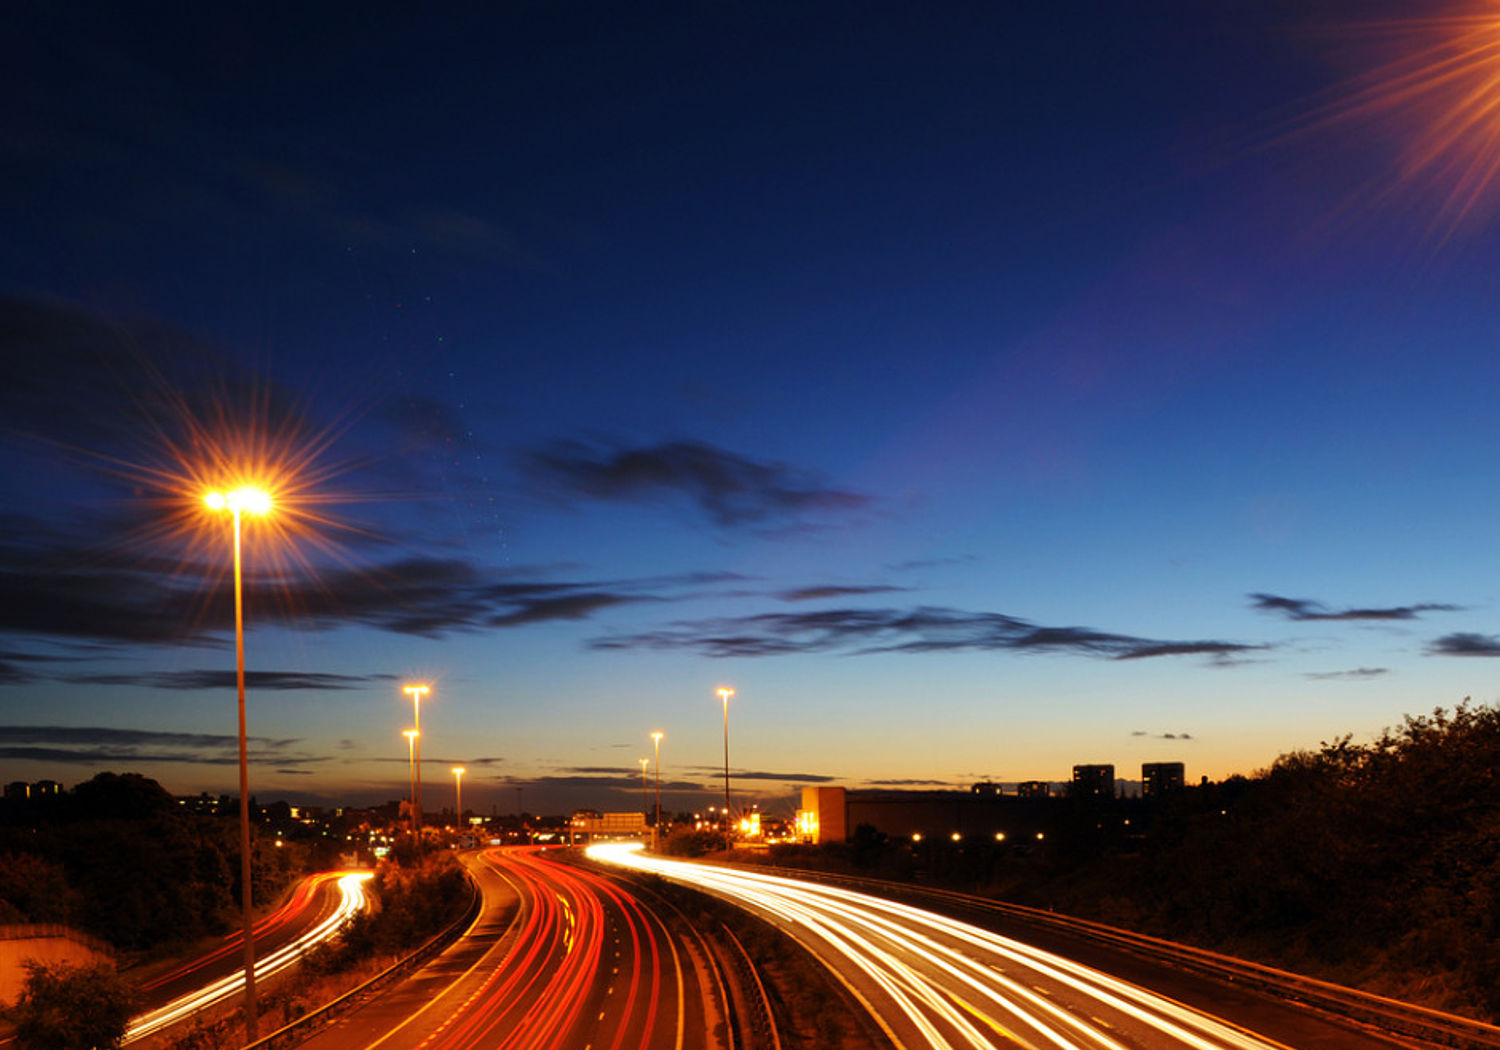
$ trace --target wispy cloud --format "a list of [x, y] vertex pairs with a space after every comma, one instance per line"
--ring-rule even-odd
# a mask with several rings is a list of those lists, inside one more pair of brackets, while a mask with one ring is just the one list
[[1378, 607], [1355, 607], [1343, 609], [1330, 609], [1322, 603], [1313, 600], [1288, 598], [1264, 593], [1249, 594], [1252, 609], [1281, 616], [1294, 621], [1409, 621], [1427, 612], [1461, 611], [1462, 607], [1444, 603], [1422, 603], [1400, 606]]
[[1500, 657], [1500, 637], [1483, 635], [1475, 633], [1454, 633], [1437, 638], [1429, 645], [1427, 652], [1432, 655], [1475, 657]]
[[603, 448], [565, 440], [524, 454], [522, 468], [553, 495], [564, 500], [588, 499], [617, 502], [643, 502], [678, 498], [687, 500], [718, 527], [735, 528], [750, 525], [780, 525], [808, 515], [841, 514], [869, 507], [869, 496], [830, 486], [813, 473], [784, 463], [756, 461], [698, 441], [677, 441], [636, 448]]
[[909, 560], [890, 564], [885, 567], [891, 572], [905, 572], [920, 571], [944, 567], [975, 564], [980, 561], [979, 556], [972, 554], [958, 556]]
[[1167, 741], [1188, 741], [1194, 739], [1190, 733], [1178, 733], [1168, 732], [1156, 733], [1143, 730], [1136, 730], [1131, 733], [1131, 737], [1156, 739]]
[[1217, 640], [1162, 641], [1077, 627], [1044, 627], [1002, 614], [930, 607], [912, 609], [838, 609], [677, 622], [649, 632], [595, 638], [588, 644], [602, 650], [634, 649], [687, 650], [714, 657], [775, 655], [818, 652], [870, 653], [972, 651], [1059, 652], [1122, 660], [1200, 654], [1222, 664], [1267, 646]]
[[1390, 673], [1388, 668], [1379, 668], [1362, 667], [1347, 670], [1324, 672], [1306, 672], [1303, 677], [1315, 680], [1366, 680], [1384, 676]]
[[777, 598], [787, 602], [796, 602], [881, 594], [903, 591], [907, 589], [888, 585], [813, 585], [781, 591], [776, 594]]

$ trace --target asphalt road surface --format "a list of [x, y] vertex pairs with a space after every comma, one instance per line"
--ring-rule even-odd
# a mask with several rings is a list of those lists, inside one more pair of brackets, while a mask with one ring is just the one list
[[489, 850], [465, 859], [482, 892], [481, 912], [463, 938], [411, 977], [302, 1044], [306, 1050], [645, 1050], [718, 1050], [722, 1045], [724, 996], [702, 946], [674, 917], [594, 872], [556, 860], [543, 849], [518, 847]]

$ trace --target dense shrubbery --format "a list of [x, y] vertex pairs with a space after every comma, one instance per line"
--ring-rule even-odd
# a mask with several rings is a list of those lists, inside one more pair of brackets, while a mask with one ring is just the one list
[[125, 1033], [134, 1004], [133, 991], [107, 962], [78, 967], [64, 962], [48, 966], [29, 960], [25, 963], [28, 974], [22, 991], [15, 1004], [3, 1012], [14, 1026], [16, 1043], [23, 1050], [101, 1050], [119, 1045]]
[[439, 852], [412, 858], [409, 864], [382, 863], [368, 887], [374, 903], [368, 911], [357, 913], [349, 920], [336, 943], [313, 954], [309, 961], [313, 968], [325, 972], [340, 972], [371, 956], [403, 954], [419, 947], [460, 915], [470, 899], [469, 879], [453, 853]]
[[671, 830], [661, 843], [660, 851], [665, 855], [694, 857], [701, 856], [724, 848], [724, 835], [722, 831], [705, 830], [688, 827], [679, 827]]
[[1102, 858], [1073, 872], [1069, 901], [1107, 909], [1125, 905], [1148, 927], [1210, 944], [1245, 946], [1402, 994], [1423, 986], [1453, 1006], [1500, 1017], [1500, 709], [1468, 705], [1413, 718], [1368, 745], [1355, 745], [1346, 737], [1316, 751], [1283, 755], [1265, 775], [1185, 793], [1156, 824], [1143, 848], [1131, 857]]
[[[223, 932], [238, 900], [238, 825], [232, 820], [190, 814], [154, 781], [136, 774], [103, 773], [59, 797], [35, 800], [22, 810], [7, 809], [8, 821], [0, 830], [0, 922], [62, 922], [83, 929], [125, 950], [149, 949]], [[256, 841], [254, 863], [256, 901], [269, 901], [302, 871], [302, 852], [290, 846], [278, 849]]]

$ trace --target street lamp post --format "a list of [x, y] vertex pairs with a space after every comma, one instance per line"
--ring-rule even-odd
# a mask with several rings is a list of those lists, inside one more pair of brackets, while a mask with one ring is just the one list
[[735, 693], [732, 688], [722, 687], [716, 690], [716, 694], [721, 698], [723, 705], [724, 749], [725, 762], [724, 766], [725, 800], [724, 814], [725, 820], [725, 839], [726, 851], [731, 849], [729, 757], [728, 710], [728, 701]]
[[653, 826], [657, 831], [658, 840], [660, 834], [659, 829], [661, 813], [660, 788], [660, 746], [664, 733], [660, 731], [650, 733], [654, 742], [655, 752], [655, 775], [656, 795], [655, 812]]
[[456, 826], [461, 834], [463, 823], [463, 812], [461, 802], [461, 779], [466, 770], [463, 766], [454, 766], [451, 771], [455, 778], [455, 792]]
[[650, 761], [648, 758], [642, 758], [638, 760], [641, 766], [642, 782], [642, 819], [645, 820], [649, 811], [648, 798], [648, 768]]
[[233, 561], [235, 617], [240, 807], [241, 887], [243, 958], [245, 991], [244, 1006], [247, 1043], [256, 1041], [258, 1033], [254, 966], [253, 907], [245, 688], [241, 521], [243, 512], [265, 515], [272, 509], [271, 497], [265, 491], [243, 486], [232, 492], [211, 492], [205, 495], [204, 502], [213, 511], [231, 511], [233, 526]]
[[420, 715], [420, 699], [431, 690], [428, 685], [405, 685], [403, 691], [412, 696], [414, 707], [414, 729], [420, 734], [416, 737], [414, 767], [415, 773], [413, 802], [414, 826], [415, 832], [420, 837], [422, 807], [421, 802], [421, 786]]
[[415, 799], [416, 779], [415, 748], [417, 739], [420, 735], [419, 731], [415, 729], [403, 730], [403, 735], [408, 739], [409, 749], [409, 790], [408, 794], [409, 826], [414, 839], [416, 834], [415, 817]]

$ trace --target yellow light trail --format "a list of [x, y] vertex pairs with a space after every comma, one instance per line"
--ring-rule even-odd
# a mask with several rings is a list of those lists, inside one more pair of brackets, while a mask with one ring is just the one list
[[1057, 955], [935, 913], [843, 889], [747, 871], [675, 861], [641, 854], [639, 845], [622, 843], [591, 846], [588, 855], [602, 861], [645, 871], [725, 897], [813, 937], [828, 949], [814, 949], [839, 972], [853, 971], [880, 989], [889, 1000], [869, 1005], [888, 1032], [915, 1033], [921, 1046], [944, 1050], [1016, 1044], [1071, 1050], [1127, 1050], [1141, 1041], [1122, 1032], [1148, 1032], [1147, 1045], [1202, 1050], [1272, 1050], [1278, 1045], [1159, 995]]

